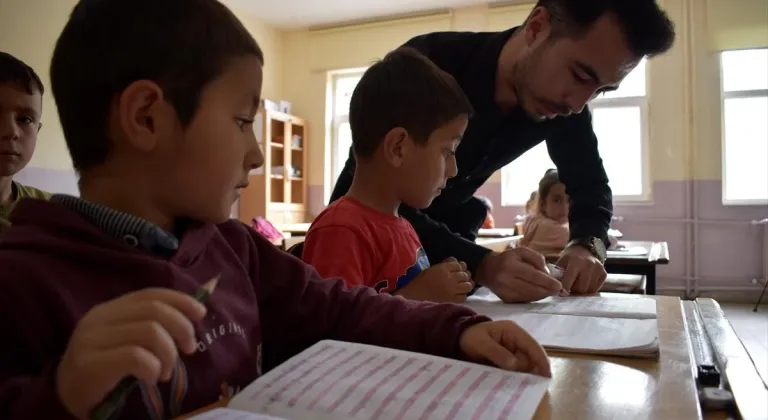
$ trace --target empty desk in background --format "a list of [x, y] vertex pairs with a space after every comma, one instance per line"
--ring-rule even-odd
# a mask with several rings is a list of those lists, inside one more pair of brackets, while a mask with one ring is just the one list
[[478, 238], [501, 238], [506, 237], [515, 236], [515, 228], [491, 228], [489, 229], [479, 229], [478, 234]]

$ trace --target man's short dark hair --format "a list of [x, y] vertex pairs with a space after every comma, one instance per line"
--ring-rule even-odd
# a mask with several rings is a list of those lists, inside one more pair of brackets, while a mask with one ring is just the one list
[[75, 169], [81, 172], [102, 164], [106, 161], [111, 150], [111, 142], [107, 135], [109, 115], [115, 97], [137, 80], [150, 80], [161, 86], [165, 97], [174, 108], [183, 127], [187, 127], [194, 117], [202, 91], [207, 85], [221, 76], [231, 59], [253, 54], [264, 63], [263, 54], [256, 42], [231, 11], [217, 0], [80, 0], [74, 9], [56, 45], [51, 66], [51, 83], [63, 130]]
[[31, 95], [38, 91], [42, 95], [44, 92], [44, 87], [40, 78], [32, 68], [22, 61], [10, 54], [0, 51], [0, 83], [13, 83]]
[[418, 143], [426, 143], [432, 132], [463, 114], [469, 116], [473, 113], [471, 104], [459, 85], [452, 76], [442, 70], [415, 49], [401, 46], [367, 69], [354, 91], [350, 102], [349, 119], [353, 141], [353, 148], [357, 157], [364, 158], [372, 156], [387, 133], [394, 128], [401, 127], [407, 130], [410, 136]]
[[545, 8], [550, 13], [554, 37], [577, 36], [586, 32], [596, 20], [608, 12], [617, 18], [632, 53], [639, 58], [646, 56], [650, 57], [667, 52], [674, 45], [675, 35], [674, 24], [654, 0], [539, 0], [535, 6]]

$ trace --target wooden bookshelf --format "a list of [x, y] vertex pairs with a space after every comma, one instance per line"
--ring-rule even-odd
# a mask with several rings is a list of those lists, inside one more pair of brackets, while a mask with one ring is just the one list
[[295, 116], [271, 110], [263, 110], [257, 115], [254, 129], [265, 156], [265, 163], [263, 167], [252, 171], [249, 177], [250, 186], [242, 192], [239, 202], [239, 219], [249, 225], [255, 216], [264, 217], [273, 224], [279, 227], [280, 225], [305, 222], [307, 206], [307, 126], [304, 120]]

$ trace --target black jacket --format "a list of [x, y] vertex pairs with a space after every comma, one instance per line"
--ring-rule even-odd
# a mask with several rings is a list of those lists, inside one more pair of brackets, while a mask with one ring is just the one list
[[[438, 263], [451, 256], [465, 262], [473, 273], [489, 250], [461, 237], [450, 229], [451, 225], [470, 226], [483, 224], [478, 212], [466, 211], [468, 202], [480, 186], [494, 173], [542, 141], [546, 141], [548, 150], [570, 197], [570, 224], [571, 238], [597, 237], [608, 243], [607, 234], [612, 214], [612, 194], [599, 152], [588, 108], [579, 114], [538, 122], [531, 120], [520, 109], [504, 115], [494, 102], [495, 80], [498, 58], [502, 48], [513, 32], [515, 28], [502, 32], [473, 33], [469, 32], [441, 32], [422, 35], [408, 41], [406, 45], [419, 50], [445, 71], [453, 75], [471, 101], [475, 111], [456, 154], [459, 175], [447, 182], [447, 187], [426, 210], [418, 210], [402, 205], [399, 211], [414, 227], [432, 263]], [[350, 187], [354, 173], [355, 162], [351, 152], [333, 191], [331, 202], [344, 195]]]

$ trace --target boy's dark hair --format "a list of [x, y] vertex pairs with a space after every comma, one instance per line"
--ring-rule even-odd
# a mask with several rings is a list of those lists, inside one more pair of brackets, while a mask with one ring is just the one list
[[407, 47], [402, 47], [388, 53], [385, 57], [368, 68], [354, 90], [350, 103], [349, 118], [353, 142], [353, 150], [358, 158], [367, 158], [372, 156], [388, 132], [394, 128], [399, 127], [406, 129], [411, 137], [418, 143], [426, 143], [432, 132], [464, 113], [470, 117], [473, 111], [469, 100], [453, 77], [440, 69], [427, 58], [414, 49]]
[[551, 170], [547, 170], [545, 174], [539, 183], [538, 191], [536, 192], [537, 202], [537, 210], [542, 211], [545, 207], [544, 205], [552, 187], [560, 183], [559, 175], [557, 170], [549, 169]]
[[256, 42], [231, 11], [217, 0], [79, 0], [56, 44], [51, 66], [51, 83], [63, 130], [75, 169], [81, 172], [102, 164], [106, 161], [111, 150], [111, 142], [107, 135], [109, 115], [117, 95], [137, 80], [152, 80], [163, 89], [165, 98], [174, 107], [183, 128], [193, 120], [203, 88], [222, 75], [231, 59], [254, 54], [264, 63], [263, 54]]
[[493, 204], [491, 200], [488, 197], [484, 196], [476, 196], [476, 197], [485, 207], [488, 211], [488, 212], [492, 212], [493, 210]]
[[578, 36], [586, 32], [597, 19], [608, 13], [616, 17], [623, 31], [630, 49], [636, 57], [650, 57], [667, 52], [674, 45], [675, 35], [674, 24], [654, 0], [539, 0], [535, 6], [545, 8], [550, 13], [553, 34], [555, 38], [565, 36]]
[[32, 68], [22, 61], [10, 54], [0, 51], [0, 83], [12, 83], [17, 85], [30, 95], [38, 92], [42, 95], [44, 92], [44, 87], [40, 78]]

